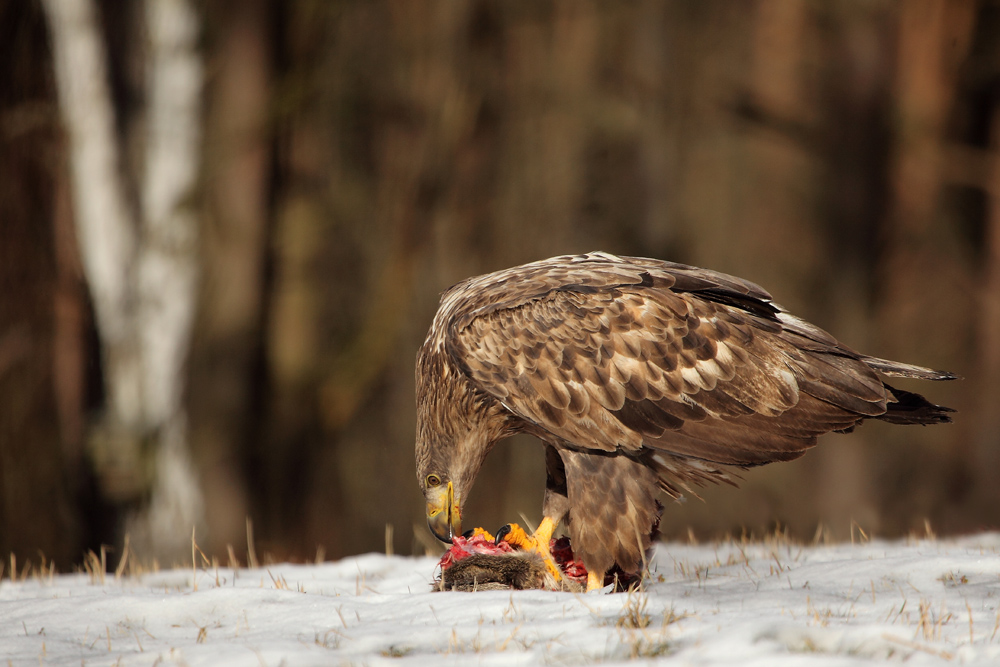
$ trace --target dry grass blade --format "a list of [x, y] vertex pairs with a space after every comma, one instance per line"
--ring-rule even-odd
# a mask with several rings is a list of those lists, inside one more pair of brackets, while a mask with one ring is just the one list
[[239, 569], [240, 565], [239, 561], [236, 556], [234, 549], [231, 544], [227, 544], [228, 562], [228, 566], [235, 571]]
[[106, 565], [106, 545], [101, 545], [100, 550], [100, 555], [91, 550], [85, 555], [83, 565], [84, 571], [88, 574], [91, 584], [98, 585], [96, 584], [104, 585], [106, 582], [106, 574], [107, 570]]
[[118, 565], [115, 571], [115, 579], [117, 580], [121, 579], [125, 571], [128, 561], [131, 548], [130, 547], [130, 536], [127, 532], [124, 537], [122, 554]]
[[251, 518], [247, 516], [246, 521], [247, 547], [248, 568], [252, 569], [256, 569], [259, 565], [257, 560], [254, 541], [253, 526]]
[[898, 644], [911, 649], [939, 657], [949, 661], [955, 658], [953, 653], [921, 644], [917, 642], [894, 636], [885, 632], [881, 637], [889, 642]]
[[648, 627], [651, 623], [651, 616], [647, 611], [648, 601], [648, 597], [644, 594], [633, 591], [629, 591], [624, 605], [622, 610], [622, 614], [615, 622], [615, 626], [619, 628], [630, 629], [643, 629]]

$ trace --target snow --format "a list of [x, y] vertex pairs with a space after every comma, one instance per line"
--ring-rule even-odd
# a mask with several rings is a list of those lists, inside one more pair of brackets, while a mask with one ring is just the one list
[[805, 546], [777, 538], [696, 545], [666, 543], [658, 545], [643, 592], [584, 595], [538, 591], [455, 593], [431, 592], [436, 558], [366, 555], [315, 565], [280, 564], [256, 569], [179, 569], [95, 582], [86, 573], [0, 582], [0, 664], [25, 665], [400, 665], [672, 664], [683, 665], [862, 665], [904, 661], [909, 665], [1000, 665], [1000, 533], [952, 539]]

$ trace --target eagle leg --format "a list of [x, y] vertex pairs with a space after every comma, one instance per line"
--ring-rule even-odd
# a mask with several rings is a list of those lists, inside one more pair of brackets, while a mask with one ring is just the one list
[[512, 523], [498, 531], [498, 535], [503, 534], [502, 540], [521, 550], [537, 553], [543, 560], [546, 566], [556, 581], [561, 581], [563, 577], [562, 571], [553, 559], [549, 547], [553, 532], [557, 526], [556, 522], [551, 518], [546, 516], [533, 534], [529, 536], [519, 524]]
[[604, 586], [605, 574], [592, 571], [588, 571], [587, 576], [587, 584], [586, 591], [588, 592], [596, 590], [600, 590]]

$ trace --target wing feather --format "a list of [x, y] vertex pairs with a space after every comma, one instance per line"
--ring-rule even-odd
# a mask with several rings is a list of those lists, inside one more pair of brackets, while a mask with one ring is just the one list
[[885, 387], [863, 358], [840, 346], [829, 334], [771, 304], [769, 294], [752, 283], [714, 272], [663, 262], [593, 254], [526, 265], [459, 285], [444, 296], [452, 311], [445, 343], [452, 356], [481, 390], [499, 399], [534, 429], [584, 448], [637, 451], [643, 447], [716, 463], [750, 465], [798, 457], [824, 432], [851, 429], [861, 418], [885, 414], [888, 397]]

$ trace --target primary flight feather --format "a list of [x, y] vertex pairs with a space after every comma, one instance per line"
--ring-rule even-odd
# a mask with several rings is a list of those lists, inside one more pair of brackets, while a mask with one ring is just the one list
[[416, 363], [417, 411], [416, 459], [418, 480], [427, 500], [428, 523], [436, 536], [446, 541], [461, 530], [461, 507], [487, 454], [498, 440], [523, 431], [537, 436], [545, 444], [547, 476], [542, 523], [535, 535], [543, 556], [554, 527], [565, 521], [574, 551], [592, 575], [588, 587], [601, 585], [605, 573], [616, 564], [626, 572], [638, 571], [659, 513], [658, 491], [676, 496], [691, 483], [728, 480], [723, 466], [747, 467], [798, 458], [825, 432], [850, 430], [868, 417], [901, 424], [948, 423], [951, 410], [886, 384], [879, 375], [938, 380], [954, 379], [950, 373], [865, 356], [847, 348], [823, 330], [788, 313], [755, 283], [714, 271], [652, 259], [596, 253], [556, 257], [465, 280], [446, 291]]

